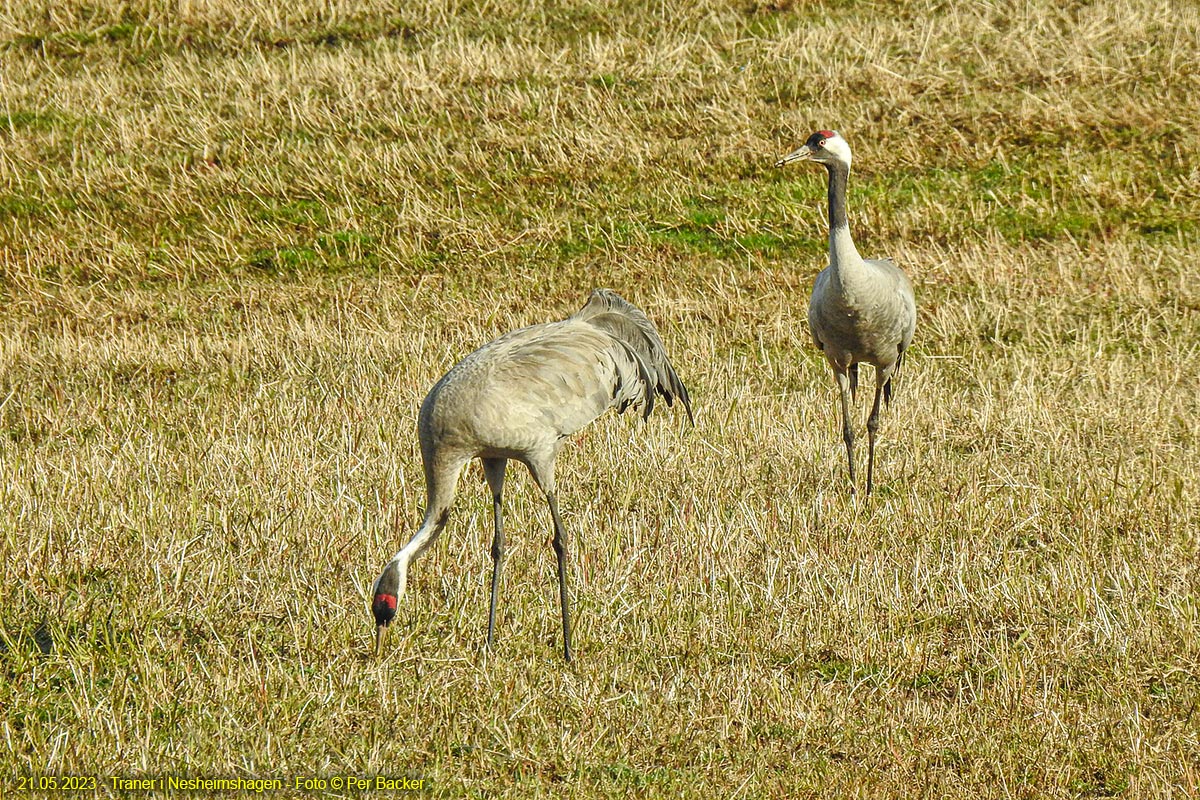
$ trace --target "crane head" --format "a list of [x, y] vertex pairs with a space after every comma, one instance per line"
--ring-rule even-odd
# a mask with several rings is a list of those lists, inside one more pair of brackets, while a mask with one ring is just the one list
[[849, 169], [851, 162], [851, 152], [848, 144], [836, 131], [826, 130], [821, 130], [812, 134], [802, 146], [775, 162], [775, 167], [780, 167], [793, 161], [808, 160], [827, 165], [840, 164]]
[[373, 590], [372, 610], [376, 623], [376, 655], [380, 654], [386, 629], [395, 616], [398, 600], [403, 594], [403, 580], [404, 572], [395, 561], [388, 563], [374, 585]]

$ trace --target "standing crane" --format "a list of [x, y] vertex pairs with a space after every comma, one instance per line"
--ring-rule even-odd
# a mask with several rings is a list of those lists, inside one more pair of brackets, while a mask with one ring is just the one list
[[557, 557], [565, 660], [571, 662], [571, 635], [566, 573], [566, 535], [556, 500], [555, 458], [564, 440], [610, 409], [640, 409], [645, 420], [654, 408], [656, 393], [670, 405], [678, 398], [693, 421], [688, 392], [671, 365], [656, 327], [642, 311], [608, 289], [594, 290], [585, 306], [566, 320], [532, 326], [504, 334], [468, 355], [436, 383], [420, 407], [418, 429], [427, 489], [427, 503], [423, 523], [410, 540], [386, 565], [374, 585], [372, 608], [376, 623], [376, 654], [381, 651], [385, 630], [396, 614], [397, 601], [404, 595], [408, 565], [434, 542], [446, 524], [461, 470], [472, 458], [479, 458], [492, 495], [494, 517], [493, 566], [486, 646], [492, 646], [504, 545], [501, 498], [508, 459], [524, 462], [548, 501], [554, 528], [553, 547]]
[[880, 399], [890, 405], [892, 380], [913, 337], [916, 319], [915, 296], [907, 275], [890, 260], [863, 260], [855, 247], [847, 222], [846, 193], [852, 158], [849, 144], [835, 131], [823, 130], [813, 133], [802, 146], [775, 163], [776, 168], [794, 161], [810, 160], [824, 166], [828, 172], [829, 265], [817, 275], [807, 315], [813, 339], [833, 369], [840, 392], [844, 440], [848, 456], [851, 493], [855, 491], [854, 439], [849, 410], [856, 394], [859, 363], [868, 363], [875, 367], [876, 391], [867, 426], [869, 445], [866, 494], [872, 491], [875, 444], [880, 415]]

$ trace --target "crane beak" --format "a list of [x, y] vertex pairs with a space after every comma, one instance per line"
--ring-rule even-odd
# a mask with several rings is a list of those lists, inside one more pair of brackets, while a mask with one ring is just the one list
[[813, 153], [811, 149], [806, 143], [796, 150], [780, 159], [774, 165], [776, 168], [781, 167], [789, 163], [796, 161], [809, 159]]
[[375, 656], [379, 657], [382, 651], [387, 625], [377, 625], [375, 652]]

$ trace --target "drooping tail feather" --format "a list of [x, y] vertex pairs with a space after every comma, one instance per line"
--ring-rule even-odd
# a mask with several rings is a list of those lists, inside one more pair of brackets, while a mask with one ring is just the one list
[[653, 390], [665, 399], [669, 407], [677, 397], [683, 404], [690, 422], [695, 424], [687, 390], [671, 364], [660, 336], [654, 324], [641, 310], [609, 289], [597, 289], [592, 292], [586, 305], [571, 317], [584, 321], [604, 330], [619, 339], [637, 358], [653, 382]]
[[898, 355], [895, 368], [892, 375], [885, 384], [883, 388], [883, 397], [885, 406], [890, 407], [890, 402], [893, 392], [893, 381], [898, 378], [904, 359], [905, 351], [901, 349]]

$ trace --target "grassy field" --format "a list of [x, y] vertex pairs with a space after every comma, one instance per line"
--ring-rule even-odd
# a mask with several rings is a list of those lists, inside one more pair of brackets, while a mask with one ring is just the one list
[[[1200, 34], [1195, 5], [1157, 0], [990, 2], [636, 2], [99, 0], [86, 4], [15, 1], [0, 9], [0, 795], [43, 775], [91, 776], [112, 795], [111, 776], [278, 777], [293, 795], [296, 779], [383, 775], [425, 780], [419, 795], [483, 797], [1182, 797], [1200, 792]], [[506, 507], [510, 547], [495, 652], [482, 653], [490, 569], [491, 505], [477, 465], [467, 471], [447, 533], [416, 565], [382, 659], [371, 656], [370, 581], [418, 524], [425, 499], [414, 417], [432, 382], [473, 347], [506, 330], [571, 314], [597, 285], [616, 289], [656, 319], [698, 412], [694, 430], [677, 411], [601, 419], [562, 451], [559, 501], [572, 536], [577, 664], [563, 664], [548, 511], [524, 469], [512, 470]], [[858, 504], [848, 496], [833, 378], [810, 343], [805, 316], [812, 278], [826, 261], [824, 175], [816, 167], [771, 168], [815, 128], [838, 128], [855, 149], [850, 221], [864, 257], [892, 256], [911, 274], [920, 304], [916, 339], [882, 431], [875, 496]]]

